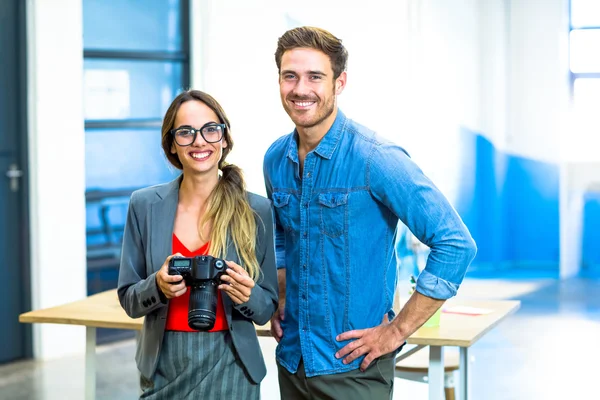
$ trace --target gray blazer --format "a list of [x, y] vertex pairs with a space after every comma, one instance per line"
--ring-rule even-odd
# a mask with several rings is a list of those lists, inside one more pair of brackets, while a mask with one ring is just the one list
[[[162, 302], [155, 276], [168, 256], [172, 253], [172, 236], [181, 180], [181, 176], [172, 182], [139, 190], [133, 193], [131, 197], [123, 239], [123, 247], [118, 282], [118, 294], [121, 305], [131, 318], [146, 316], [136, 352], [137, 367], [145, 378], [153, 378], [161, 348], [166, 322], [167, 302]], [[278, 292], [274, 242], [273, 237], [274, 226], [271, 203], [267, 198], [248, 192], [249, 203], [257, 215], [257, 235], [256, 254], [262, 273], [247, 303], [237, 305], [226, 295], [222, 296], [228, 325], [234, 346], [241, 361], [250, 377], [255, 383], [259, 383], [266, 374], [266, 369], [253, 322], [259, 325], [266, 324], [276, 310], [278, 303]], [[239, 258], [230, 239], [225, 258], [240, 264]]]

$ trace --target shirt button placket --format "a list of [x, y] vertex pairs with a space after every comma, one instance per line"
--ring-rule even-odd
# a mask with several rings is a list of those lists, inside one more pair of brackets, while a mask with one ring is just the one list
[[314, 154], [308, 154], [305, 159], [304, 167], [305, 169], [305, 177], [302, 181], [301, 208], [301, 238], [302, 258], [300, 261], [303, 267], [300, 272], [302, 293], [301, 292], [302, 305], [300, 308], [304, 314], [302, 331], [306, 334], [308, 333], [309, 320], [308, 303], [308, 281], [307, 260], [310, 249], [308, 238], [309, 220], [309, 201], [312, 190], [311, 178], [312, 174], [311, 171], [314, 165]]

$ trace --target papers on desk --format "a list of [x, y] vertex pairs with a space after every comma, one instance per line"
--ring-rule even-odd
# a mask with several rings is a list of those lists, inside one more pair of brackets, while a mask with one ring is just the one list
[[451, 306], [446, 308], [443, 308], [442, 312], [447, 313], [457, 314], [470, 315], [475, 316], [488, 314], [494, 311], [491, 309], [482, 308], [466, 306]]

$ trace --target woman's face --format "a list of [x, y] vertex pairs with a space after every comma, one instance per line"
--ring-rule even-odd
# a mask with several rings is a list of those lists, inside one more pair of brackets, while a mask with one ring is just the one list
[[212, 172], [217, 173], [218, 165], [222, 155], [222, 149], [227, 147], [227, 143], [224, 137], [219, 141], [215, 143], [207, 143], [198, 131], [208, 123], [220, 124], [219, 119], [215, 112], [202, 102], [195, 100], [190, 100], [181, 104], [177, 113], [174, 124], [173, 129], [175, 129], [186, 126], [198, 129], [194, 142], [187, 146], [181, 146], [174, 140], [171, 151], [173, 154], [177, 154], [182, 164], [184, 173], [190, 174], [199, 173], [207, 173]]

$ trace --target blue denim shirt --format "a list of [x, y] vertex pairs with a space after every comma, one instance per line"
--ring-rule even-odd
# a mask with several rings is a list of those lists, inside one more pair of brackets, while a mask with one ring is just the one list
[[444, 196], [400, 147], [380, 137], [374, 132], [347, 118], [339, 109], [335, 122], [316, 148], [305, 156], [302, 178], [299, 174], [297, 132], [281, 137], [267, 151], [264, 161], [264, 173], [268, 197], [273, 201], [276, 217], [277, 267], [286, 269], [286, 300], [283, 336], [277, 348], [277, 361], [292, 373], [296, 372], [302, 356], [307, 377], [344, 372], [359, 368], [362, 356], [346, 366], [333, 355], [349, 342], [337, 342], [334, 337], [346, 331], [378, 326], [386, 313], [393, 318], [392, 306], [396, 282], [397, 267], [394, 251], [395, 233], [400, 218], [418, 238], [431, 248], [426, 267], [418, 277], [416, 291], [439, 300], [454, 296], [476, 252], [475, 244], [462, 220]]

